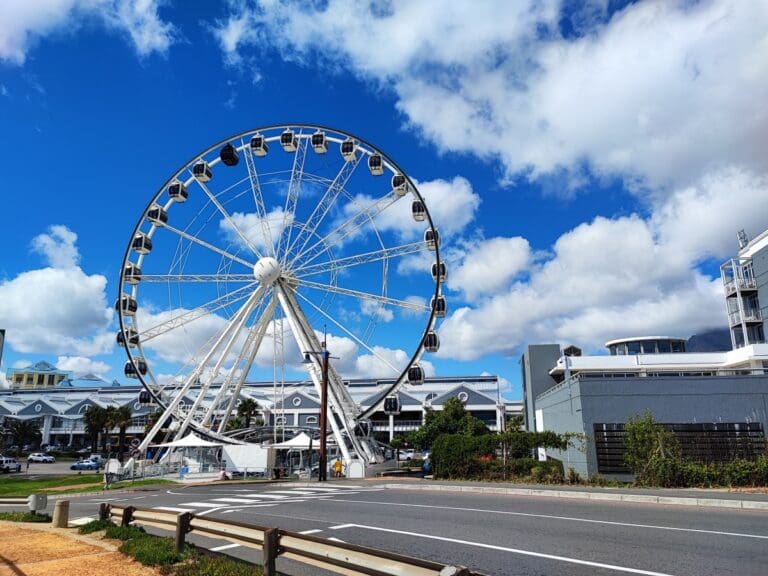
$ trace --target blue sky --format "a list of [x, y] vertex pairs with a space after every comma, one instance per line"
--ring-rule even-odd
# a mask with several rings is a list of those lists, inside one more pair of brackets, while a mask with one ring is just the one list
[[[116, 322], [112, 311], [123, 253], [144, 208], [163, 182], [198, 152], [236, 132], [267, 125], [295, 122], [328, 125], [358, 135], [387, 153], [427, 190], [444, 227], [449, 315], [440, 325], [441, 351], [428, 360], [439, 375], [497, 374], [509, 383], [507, 397], [520, 397], [518, 357], [526, 343], [558, 342], [598, 352], [606, 340], [629, 335], [665, 334], [684, 337], [726, 323], [717, 264], [734, 253], [739, 228], [753, 236], [768, 228], [768, 164], [768, 8], [759, 2], [553, 2], [419, 3], [330, 0], [324, 3], [239, 1], [217, 3], [141, 0], [48, 0], [40, 4], [10, 0], [0, 5], [0, 145], [4, 242], [0, 254], [0, 327], [8, 330], [2, 371], [43, 358], [67, 369], [121, 379], [124, 353], [113, 345]], [[369, 375], [373, 365], [347, 358], [353, 375]], [[382, 329], [394, 354], [396, 323]]]

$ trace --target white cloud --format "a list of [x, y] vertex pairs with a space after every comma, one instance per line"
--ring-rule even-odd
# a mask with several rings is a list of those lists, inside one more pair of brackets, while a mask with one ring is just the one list
[[461, 291], [466, 299], [473, 300], [480, 296], [487, 294], [495, 294], [507, 286], [514, 277], [526, 269], [532, 256], [528, 242], [521, 238], [506, 238], [497, 237], [484, 240], [471, 242], [461, 260], [455, 268], [447, 264], [447, 286], [452, 290]]
[[159, 9], [164, 0], [39, 0], [35, 2], [25, 2], [21, 0], [6, 0], [0, 4], [0, 61], [6, 61], [19, 65], [24, 64], [28, 53], [42, 38], [58, 33], [76, 33], [80, 26], [95, 22], [119, 33], [127, 35], [138, 55], [144, 57], [154, 53], [165, 54], [177, 35], [174, 26], [160, 18]]
[[88, 374], [93, 374], [99, 376], [103, 376], [110, 371], [111, 366], [105, 362], [92, 360], [92, 359], [80, 356], [59, 356], [56, 362], [56, 367], [60, 370], [73, 372], [77, 376]]
[[377, 319], [386, 323], [391, 322], [394, 318], [394, 314], [392, 310], [379, 303], [368, 300], [361, 300], [360, 307], [363, 314], [367, 316], [375, 316]]
[[240, 235], [241, 234], [254, 246], [260, 251], [264, 251], [268, 246], [271, 251], [272, 246], [276, 246], [284, 230], [293, 224], [293, 214], [286, 215], [283, 207], [277, 207], [267, 213], [265, 218], [261, 218], [255, 213], [234, 212], [230, 216], [231, 220], [222, 219], [219, 223], [219, 228], [227, 240], [242, 247], [247, 245]]
[[12, 368], [17, 369], [26, 368], [35, 363], [30, 360], [24, 359], [18, 359], [12, 364]]
[[34, 251], [39, 253], [44, 256], [51, 267], [66, 269], [78, 267], [80, 256], [75, 244], [77, 240], [77, 235], [65, 226], [59, 225], [54, 225], [49, 228], [49, 233], [36, 236], [32, 241], [32, 247]]
[[24, 353], [72, 354], [86, 356], [108, 352], [114, 346], [114, 334], [107, 332], [115, 314], [107, 303], [106, 290], [107, 279], [101, 275], [88, 275], [76, 265], [81, 260], [75, 244], [77, 235], [64, 226], [50, 226], [49, 233], [37, 236], [33, 242], [33, 249], [45, 255], [50, 267], [24, 272], [12, 279], [0, 282], [0, 318], [6, 331], [7, 342], [15, 351]]
[[0, 371], [0, 389], [9, 389], [11, 386], [11, 384], [7, 379], [4, 371]]
[[[385, 7], [362, 0], [330, 0], [325, 3], [251, 1], [231, 3], [231, 17], [219, 25], [218, 38], [227, 59], [254, 51], [279, 50], [283, 58], [311, 66], [322, 63], [380, 83], [393, 91], [410, 125], [423, 133], [442, 150], [465, 152], [501, 161], [509, 178], [566, 172], [577, 187], [585, 181], [580, 174], [585, 163], [598, 175], [619, 175], [631, 183], [660, 188], [686, 185], [703, 173], [733, 163], [759, 172], [767, 168], [763, 151], [768, 143], [768, 119], [763, 102], [768, 101], [768, 79], [764, 64], [768, 58], [768, 5], [728, 0], [697, 2], [654, 0], [631, 4], [607, 18], [605, 4], [593, 3], [573, 16], [581, 36], [567, 39], [559, 33], [560, 2], [552, 1], [460, 3], [392, 1]], [[417, 21], [419, 34], [411, 33]]]

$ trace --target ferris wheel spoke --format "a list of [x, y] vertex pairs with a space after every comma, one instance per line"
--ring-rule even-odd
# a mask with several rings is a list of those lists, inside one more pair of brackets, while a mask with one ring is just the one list
[[163, 224], [163, 229], [171, 232], [189, 241], [197, 244], [222, 256], [252, 269], [255, 263], [250, 262], [228, 252], [194, 236], [167, 224]]
[[356, 290], [299, 279], [298, 285], [308, 288], [352, 297], [361, 300], [369, 302], [373, 302], [383, 306], [394, 306], [414, 312], [429, 312], [429, 307], [418, 303], [365, 292]]
[[426, 252], [427, 248], [425, 242], [415, 242], [389, 248], [383, 248], [379, 250], [369, 252], [335, 259], [331, 261], [299, 266], [293, 270], [297, 277], [302, 278], [302, 277], [321, 274], [335, 270], [356, 266], [378, 261], [386, 261], [396, 258], [421, 252]]
[[327, 214], [333, 206], [341, 193], [345, 190], [345, 186], [354, 173], [363, 155], [361, 154], [355, 156], [354, 160], [344, 162], [336, 176], [328, 186], [322, 197], [315, 207], [308, 219], [286, 251], [288, 255], [301, 241], [296, 253], [301, 253], [320, 226]]
[[140, 280], [144, 283], [190, 283], [235, 282], [247, 282], [252, 283], [254, 278], [253, 274], [193, 274], [189, 273], [181, 274], [146, 274], [142, 273]]
[[394, 366], [386, 359], [361, 339], [353, 332], [347, 328], [305, 296], [300, 293], [296, 292], [296, 294], [327, 319], [345, 333], [357, 343], [364, 348], [385, 365], [392, 369], [395, 374], [399, 374], [401, 370]]
[[216, 195], [212, 194], [208, 187], [198, 179], [195, 179], [198, 185], [204, 192], [209, 199], [225, 219], [232, 229], [240, 238], [247, 247], [251, 249], [259, 259], [261, 255], [257, 248], [234, 221], [228, 212], [219, 201]]
[[220, 296], [191, 310], [185, 311], [177, 316], [171, 318], [155, 325], [143, 331], [139, 332], [139, 340], [142, 344], [170, 331], [176, 329], [202, 317], [212, 314], [225, 307], [236, 303], [246, 298], [251, 294], [250, 289], [257, 285], [255, 281], [250, 284], [244, 286]]
[[278, 231], [279, 237], [277, 248], [278, 259], [282, 265], [285, 263], [288, 251], [286, 247], [290, 245], [293, 226], [292, 225], [297, 206], [299, 193], [301, 188], [305, 161], [308, 148], [309, 139], [299, 137], [297, 149], [294, 153], [294, 160], [287, 192], [282, 224], [281, 229]]
[[291, 268], [297, 265], [306, 265], [313, 261], [323, 253], [326, 245], [337, 245], [353, 233], [397, 201], [398, 197], [392, 191], [364, 208], [343, 222], [333, 230], [293, 258], [291, 262]]
[[243, 145], [245, 151], [244, 155], [249, 176], [249, 180], [256, 210], [256, 215], [259, 220], [262, 233], [265, 250], [270, 252], [273, 257], [275, 256], [275, 248], [271, 230], [269, 225], [268, 216], [262, 192], [258, 174], [256, 170], [253, 152], [250, 145]]

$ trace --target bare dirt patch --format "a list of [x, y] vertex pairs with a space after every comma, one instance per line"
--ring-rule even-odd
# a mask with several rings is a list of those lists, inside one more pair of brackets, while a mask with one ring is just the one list
[[34, 530], [4, 523], [0, 527], [0, 576], [58, 576], [63, 575], [92, 576], [113, 576], [117, 574], [128, 576], [157, 576], [158, 572], [140, 564], [114, 550], [112, 546], [97, 545], [57, 533], [50, 529]]

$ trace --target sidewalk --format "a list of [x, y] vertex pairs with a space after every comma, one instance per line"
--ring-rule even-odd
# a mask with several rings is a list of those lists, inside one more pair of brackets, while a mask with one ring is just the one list
[[706, 507], [747, 509], [768, 511], [768, 492], [744, 492], [726, 488], [718, 489], [652, 489], [557, 485], [536, 485], [493, 482], [438, 481], [415, 478], [404, 478], [380, 484], [385, 488], [453, 492], [465, 492], [519, 496], [526, 496], [582, 499]]
[[76, 574], [82, 576], [158, 576], [159, 572], [140, 564], [132, 559], [117, 552], [117, 546], [105, 541], [79, 535], [71, 530], [53, 528], [48, 525], [29, 524], [0, 521], [0, 576], [60, 576], [64, 574]]

